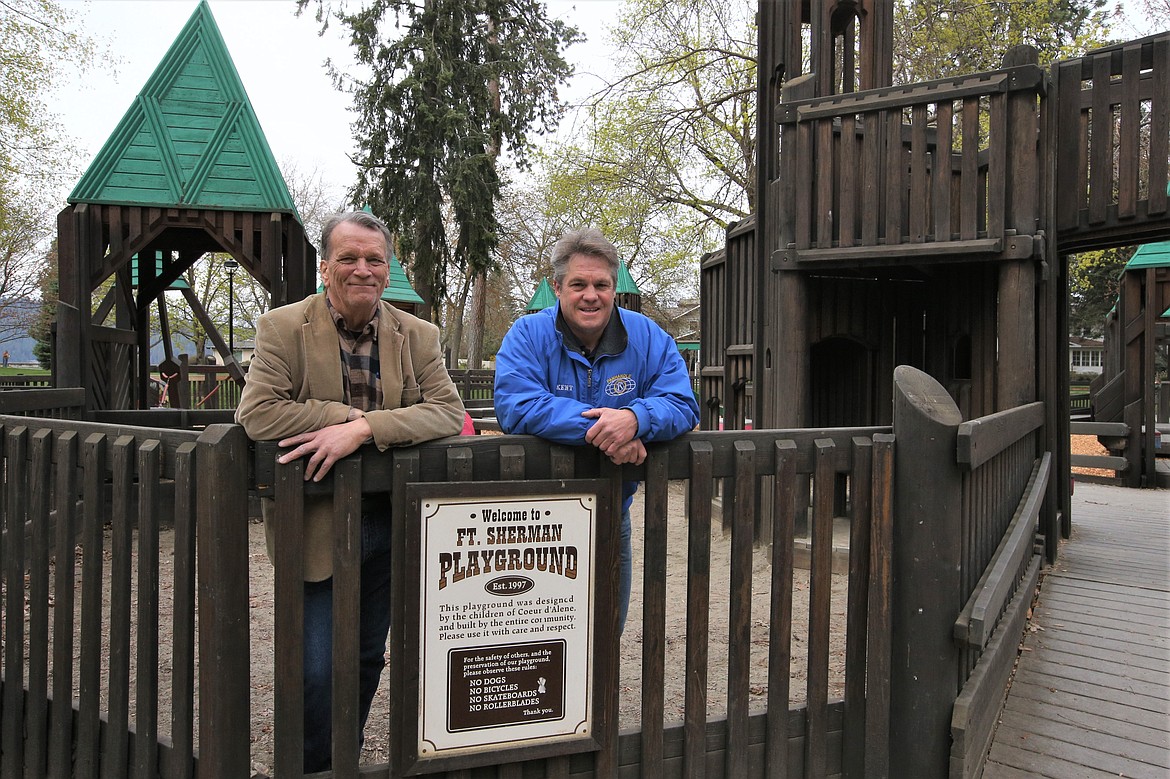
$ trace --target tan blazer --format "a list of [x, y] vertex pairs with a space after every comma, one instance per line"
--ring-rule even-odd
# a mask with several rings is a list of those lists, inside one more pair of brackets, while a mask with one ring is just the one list
[[[325, 293], [318, 293], [299, 302], [272, 310], [258, 319], [254, 353], [235, 418], [252, 440], [275, 440], [345, 422], [350, 409], [344, 398], [337, 328], [325, 305]], [[384, 408], [366, 413], [378, 450], [409, 445], [460, 433], [465, 409], [442, 361], [438, 327], [382, 302], [377, 341]], [[332, 574], [332, 497], [308, 498], [305, 508], [305, 580], [319, 582]], [[262, 503], [269, 557], [280, 537], [273, 515], [273, 500], [267, 499]]]

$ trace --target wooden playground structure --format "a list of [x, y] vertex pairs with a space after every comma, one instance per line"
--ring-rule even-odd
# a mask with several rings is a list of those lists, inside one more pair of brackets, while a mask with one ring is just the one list
[[[266, 286], [275, 306], [313, 291], [316, 252], [270, 174], [263, 141], [205, 2], [198, 9], [59, 218], [61, 279], [55, 388], [1, 391], [3, 688], [0, 692], [0, 776], [251, 777], [250, 730], [258, 720], [275, 729], [277, 777], [301, 777], [302, 496], [331, 493], [338, 506], [356, 506], [364, 493], [391, 491], [394, 542], [388, 719], [369, 724], [393, 737], [388, 763], [358, 766], [356, 755], [338, 749], [330, 776], [400, 777], [409, 766], [418, 681], [408, 678], [410, 589], [419, 562], [406, 557], [407, 484], [598, 479], [616, 496], [624, 479], [644, 482], [642, 589], [641, 728], [616, 732], [616, 690], [631, 670], [618, 667], [613, 630], [597, 643], [596, 750], [547, 747], [538, 756], [502, 749], [432, 775], [448, 777], [974, 777], [980, 774], [1040, 572], [1070, 531], [1066, 254], [1081, 248], [1170, 237], [1166, 195], [1170, 105], [1170, 32], [1042, 69], [1025, 50], [1010, 53], [1001, 70], [926, 84], [890, 85], [892, 4], [876, 0], [759, 3], [759, 209], [728, 232], [726, 248], [702, 261], [702, 430], [650, 448], [644, 465], [615, 467], [591, 448], [559, 447], [526, 435], [453, 438], [396, 451], [361, 450], [319, 485], [302, 481], [299, 463], [276, 465], [274, 444], [249, 441], [225, 410], [147, 409], [149, 306], [202, 251], [226, 251]], [[249, 566], [249, 503], [272, 495], [289, 525], [275, 570], [274, 710], [258, 713], [250, 700]], [[711, 526], [732, 538], [727, 696], [709, 716]], [[352, 613], [338, 610], [334, 743], [356, 741], [357, 668]], [[686, 712], [681, 722], [665, 721], [663, 645], [686, 641]], [[338, 603], [357, 600], [355, 523], [337, 522], [333, 553]], [[809, 633], [793, 637], [793, 536], [810, 541]], [[841, 619], [830, 611], [834, 520], [848, 524], [848, 613]], [[168, 105], [202, 88], [215, 117], [198, 139], [168, 116]], [[686, 484], [687, 549], [667, 550], [665, 528], [670, 483]], [[752, 568], [762, 560], [770, 572], [768, 624], [752, 624]], [[845, 634], [844, 695], [829, 697], [830, 630]], [[763, 694], [749, 685], [750, 645], [767, 643], [768, 683]], [[686, 556], [685, 598], [668, 597], [667, 552]], [[611, 618], [616, 569], [598, 575], [599, 624]], [[1147, 284], [1132, 303], [1139, 319], [1169, 302]], [[666, 635], [666, 614], [685, 601], [686, 637]], [[484, 378], [460, 375], [463, 397], [484, 402]], [[799, 72], [804, 30], [812, 37], [812, 71]], [[807, 641], [807, 661], [793, 664], [791, 641]], [[161, 259], [141, 266], [137, 285], [129, 274], [134, 256]]]

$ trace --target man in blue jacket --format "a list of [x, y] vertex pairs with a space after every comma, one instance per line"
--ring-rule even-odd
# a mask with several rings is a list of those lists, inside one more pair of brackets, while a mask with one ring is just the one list
[[[686, 366], [672, 337], [645, 315], [614, 307], [619, 263], [616, 248], [594, 227], [565, 234], [553, 247], [552, 264], [557, 306], [519, 318], [506, 335], [496, 357], [495, 410], [503, 432], [536, 435], [560, 444], [594, 445], [616, 464], [641, 464], [647, 455], [644, 443], [669, 440], [695, 428], [699, 415]], [[621, 589], [619, 593], [619, 625], [624, 627], [629, 601], [632, 571], [630, 507], [637, 482], [625, 484], [621, 531]]]

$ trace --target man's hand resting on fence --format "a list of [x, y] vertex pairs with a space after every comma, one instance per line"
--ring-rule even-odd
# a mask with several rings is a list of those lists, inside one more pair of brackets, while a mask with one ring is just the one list
[[615, 465], [630, 464], [640, 465], [645, 460], [647, 453], [644, 445], [640, 439], [635, 439], [623, 445], [610, 447], [605, 453]]
[[282, 454], [277, 461], [282, 464], [310, 455], [305, 464], [304, 479], [319, 482], [328, 472], [334, 463], [354, 452], [372, 437], [372, 430], [364, 415], [359, 412], [356, 418], [341, 424], [331, 425], [316, 431], [304, 433], [281, 440], [277, 444], [282, 448], [293, 448], [288, 452]]

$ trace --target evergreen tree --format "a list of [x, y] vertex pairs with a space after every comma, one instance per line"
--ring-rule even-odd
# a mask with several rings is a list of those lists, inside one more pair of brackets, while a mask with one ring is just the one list
[[[367, 78], [352, 78], [334, 71], [336, 84], [353, 95], [359, 172], [354, 204], [369, 206], [400, 238], [399, 256], [410, 266], [416, 291], [437, 310], [446, 293], [448, 260], [481, 273], [491, 268], [499, 234], [495, 208], [502, 184], [496, 156], [505, 145], [514, 164], [526, 167], [530, 133], [551, 130], [563, 111], [556, 89], [572, 75], [561, 49], [579, 39], [577, 30], [549, 17], [540, 0], [375, 0], [354, 14], [338, 9], [332, 15], [349, 29], [357, 63], [367, 69]], [[318, 18], [327, 22], [324, 6], [319, 6]]]

